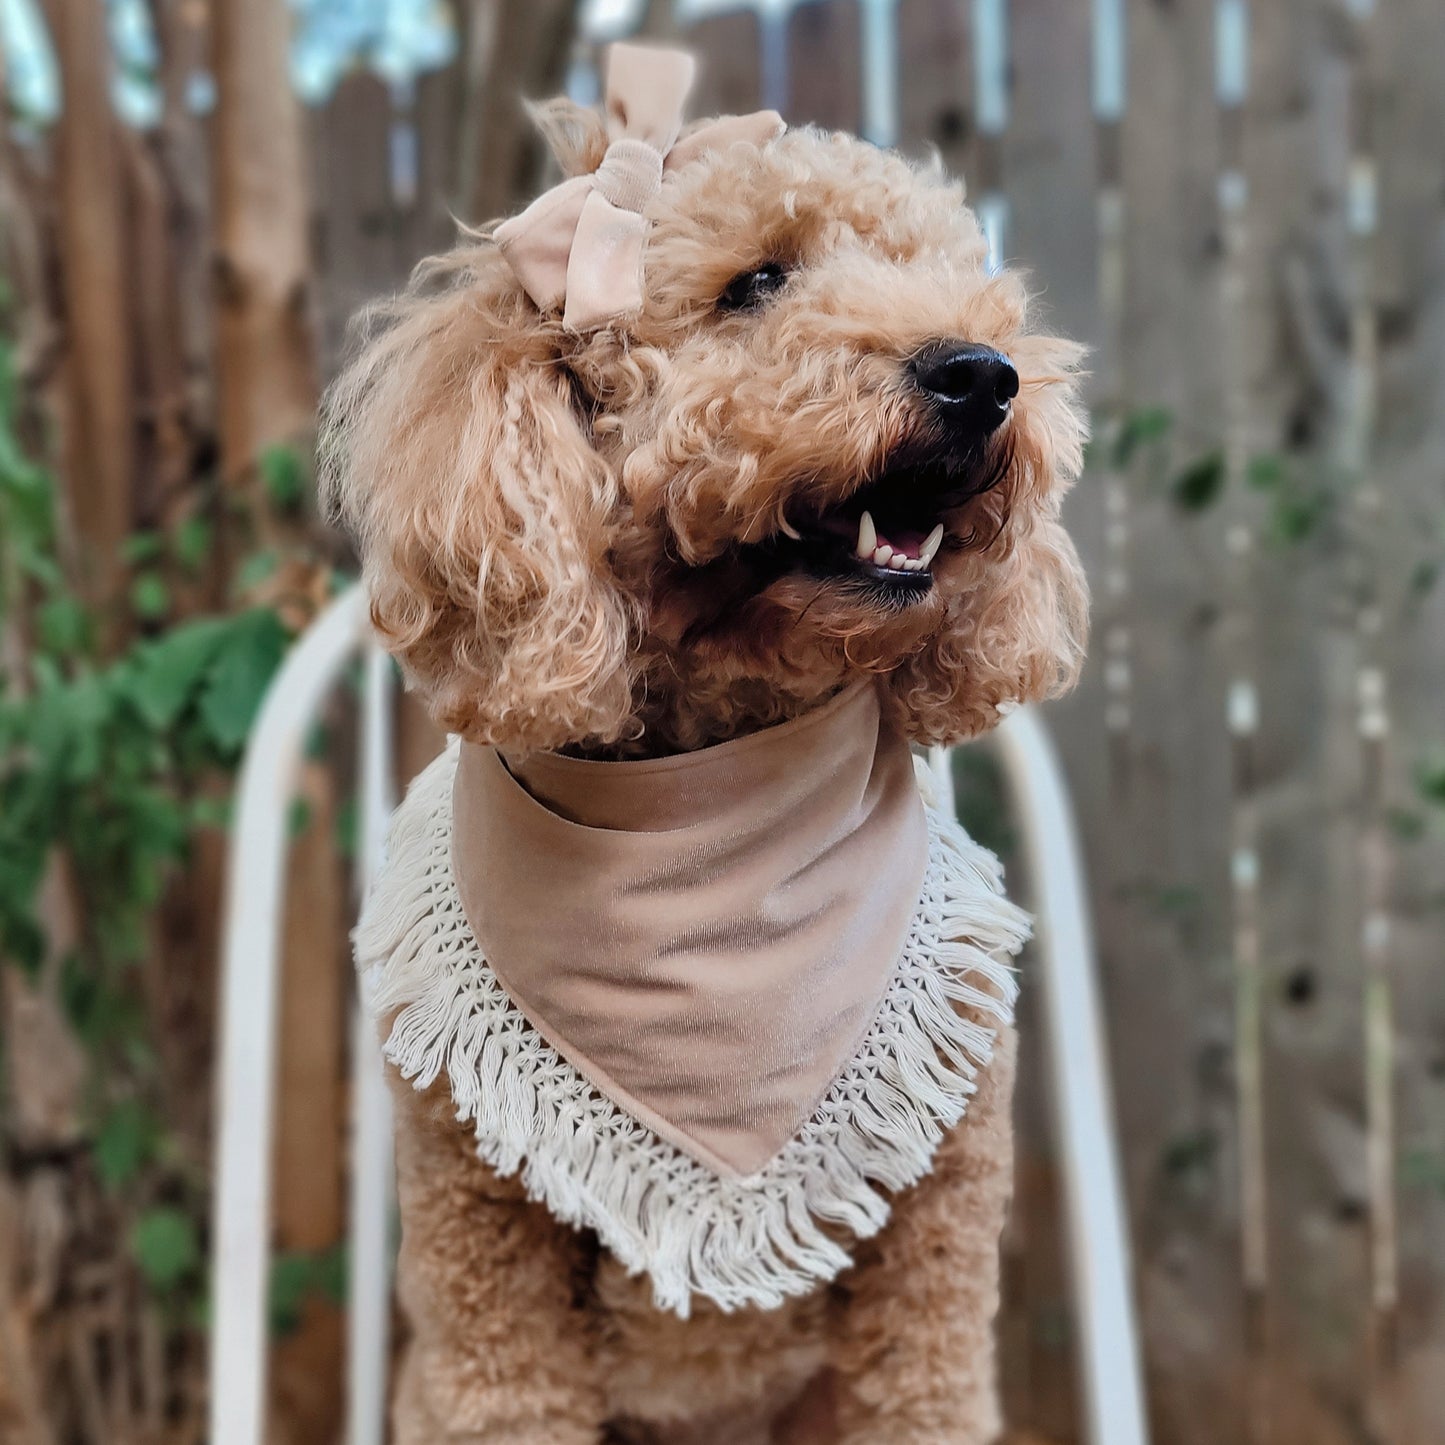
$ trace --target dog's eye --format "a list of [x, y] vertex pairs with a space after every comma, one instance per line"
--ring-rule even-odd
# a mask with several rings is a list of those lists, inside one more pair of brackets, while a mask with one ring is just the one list
[[730, 281], [718, 299], [718, 308], [725, 311], [744, 311], [758, 307], [782, 289], [788, 278], [788, 273], [782, 265], [770, 261], [752, 271], [739, 274]]

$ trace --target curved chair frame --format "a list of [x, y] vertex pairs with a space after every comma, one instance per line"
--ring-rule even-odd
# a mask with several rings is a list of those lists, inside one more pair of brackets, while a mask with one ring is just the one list
[[[289, 806], [308, 731], [343, 670], [358, 653], [365, 657], [359, 789], [358, 893], [364, 892], [381, 861], [386, 824], [393, 807], [393, 667], [369, 636], [365, 597], [355, 587], [332, 603], [300, 639], [267, 693], [241, 769], [229, 859], [225, 916], [212, 1265], [210, 1445], [264, 1445], [268, 1351], [266, 1308], [269, 1273], [278, 993]], [[1147, 1445], [1127, 1236], [1084, 873], [1064, 778], [1046, 730], [1034, 712], [1023, 708], [991, 736], [1020, 822], [1037, 923], [1036, 951], [1045, 1005], [1047, 1045], [1061, 1154], [1087, 1433], [1091, 1445]], [[355, 1010], [346, 1445], [384, 1445], [394, 1194], [390, 1109], [376, 1039], [360, 999]], [[950, 806], [953, 794], [948, 752], [935, 749], [931, 760]]]

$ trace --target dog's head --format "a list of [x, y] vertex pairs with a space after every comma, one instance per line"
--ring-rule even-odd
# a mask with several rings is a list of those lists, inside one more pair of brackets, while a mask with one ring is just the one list
[[[987, 268], [985, 241], [959, 190], [937, 173], [853, 139], [801, 128], [768, 143], [709, 148], [671, 174], [647, 206], [644, 303], [628, 320], [578, 331], [533, 302], [493, 240], [479, 235], [421, 267], [404, 296], [374, 311], [359, 354], [328, 396], [324, 454], [327, 495], [359, 535], [376, 624], [447, 729], [508, 748], [685, 749], [800, 711], [857, 675], [880, 674], [898, 720], [919, 741], [955, 740], [990, 725], [1003, 704], [1043, 697], [1071, 681], [1080, 662], [1085, 607], [1076, 556], [1058, 521], [1061, 496], [1080, 468], [1084, 428], [1071, 375], [1079, 349], [1030, 330], [1022, 281]], [[595, 171], [609, 144], [601, 115], [559, 102], [541, 113], [559, 160], [571, 175]]]

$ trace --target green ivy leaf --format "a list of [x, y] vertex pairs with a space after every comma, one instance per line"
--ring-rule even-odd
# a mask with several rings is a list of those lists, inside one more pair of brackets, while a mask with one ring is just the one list
[[191, 811], [191, 819], [194, 826], [201, 828], [215, 828], [223, 831], [229, 828], [232, 812], [232, 804], [229, 798], [203, 797], [194, 800]]
[[173, 556], [184, 567], [193, 572], [198, 571], [210, 554], [213, 541], [213, 528], [205, 518], [192, 516], [185, 519], [175, 528], [171, 543]]
[[121, 555], [126, 564], [133, 567], [154, 562], [161, 557], [163, 549], [162, 539], [156, 532], [142, 531], [131, 535], [121, 544]]
[[1420, 765], [1417, 775], [1418, 791], [1425, 800], [1435, 805], [1445, 806], [1445, 759], [1433, 759]]
[[335, 844], [340, 856], [349, 861], [356, 857], [359, 837], [359, 809], [355, 795], [349, 794], [341, 800], [337, 808], [334, 822]]
[[1246, 484], [1253, 489], [1263, 491], [1276, 490], [1283, 486], [1288, 479], [1288, 470], [1284, 459], [1276, 454], [1261, 454], [1250, 458], [1246, 471]]
[[212, 664], [200, 702], [201, 717], [215, 745], [223, 751], [234, 751], [245, 740], [268, 684], [284, 657], [288, 640], [285, 629], [275, 613], [260, 608], [238, 617]]
[[331, 742], [329, 730], [325, 722], [317, 722], [309, 729], [304, 744], [304, 755], [308, 761], [325, 762], [331, 753]]
[[36, 718], [36, 743], [39, 757], [49, 766], [58, 766], [63, 776], [74, 782], [90, 782], [100, 773], [104, 760], [107, 729], [113, 715], [115, 699], [107, 678], [94, 673], [84, 673], [67, 682], [63, 681], [42, 696]]
[[1430, 593], [1436, 586], [1441, 575], [1441, 564], [1438, 559], [1426, 558], [1417, 562], [1411, 573], [1408, 584], [1408, 590], [1413, 597], [1420, 598]]
[[201, 1250], [196, 1226], [190, 1216], [175, 1207], [158, 1206], [143, 1213], [132, 1230], [130, 1242], [133, 1257], [147, 1283], [154, 1289], [161, 1291], [172, 1289], [196, 1271], [201, 1261]]
[[1327, 505], [1322, 497], [1302, 494], [1279, 497], [1272, 515], [1272, 529], [1276, 540], [1287, 545], [1296, 545], [1306, 540], [1316, 529], [1324, 514]]
[[162, 618], [169, 612], [171, 600], [168, 585], [158, 573], [146, 572], [136, 577], [131, 584], [130, 593], [131, 607], [138, 617], [147, 621], [154, 621]]
[[299, 1325], [307, 1302], [312, 1299], [321, 1299], [338, 1306], [344, 1304], [347, 1292], [348, 1259], [344, 1245], [337, 1245], [318, 1252], [295, 1251], [279, 1253], [273, 1257], [269, 1282], [268, 1309], [270, 1328], [273, 1335], [282, 1336], [292, 1333]]
[[278, 510], [293, 510], [300, 506], [307, 490], [307, 476], [305, 463], [299, 449], [285, 444], [275, 444], [265, 449], [258, 459], [258, 470], [268, 498]]
[[1213, 1131], [1206, 1127], [1195, 1131], [1179, 1135], [1167, 1141], [1161, 1153], [1161, 1164], [1166, 1174], [1176, 1177], [1210, 1169], [1218, 1153], [1218, 1140]]
[[236, 595], [243, 597], [251, 592], [275, 573], [280, 563], [279, 556], [275, 549], [261, 549], [247, 558], [237, 571], [233, 589]]
[[180, 625], [140, 650], [129, 678], [128, 694], [147, 723], [155, 730], [162, 731], [172, 726], [200, 687], [207, 670], [221, 647], [231, 624], [227, 619], [207, 618]]
[[294, 797], [288, 806], [287, 827], [288, 838], [294, 841], [304, 834], [313, 819], [314, 809], [310, 801], [303, 797]]
[[1178, 474], [1171, 485], [1171, 492], [1176, 503], [1186, 510], [1196, 512], [1203, 511], [1218, 501], [1223, 493], [1226, 480], [1225, 460], [1222, 451], [1214, 451], [1194, 461]]
[[[167, 791], [159, 789], [136, 790], [128, 799], [126, 810], [126, 832], [136, 862], [177, 857], [183, 853], [187, 835], [188, 811], [183, 801]], [[161, 880], [157, 875], [148, 881], [133, 877], [136, 892], [146, 894], [158, 890]]]
[[1445, 1196], [1445, 1154], [1417, 1146], [1405, 1152], [1401, 1157], [1398, 1169], [1399, 1179], [1402, 1186], [1413, 1189], [1430, 1189]]
[[38, 610], [37, 625], [39, 642], [46, 651], [59, 656], [68, 657], [87, 652], [91, 638], [91, 619], [83, 605], [73, 596], [63, 594], [47, 600]]
[[1114, 466], [1121, 470], [1127, 468], [1142, 444], [1164, 440], [1173, 426], [1173, 414], [1164, 407], [1148, 407], [1131, 412], [1121, 424], [1114, 446]]
[[299, 1327], [306, 1300], [311, 1292], [312, 1262], [310, 1256], [299, 1252], [277, 1253], [271, 1263], [268, 1296], [268, 1313], [270, 1333], [277, 1338], [292, 1334]]
[[161, 1127], [157, 1118], [138, 1100], [125, 1100], [114, 1106], [102, 1119], [94, 1140], [93, 1151], [97, 1169], [103, 1183], [108, 1189], [115, 1190], [132, 1181], [154, 1154], [161, 1135]]
[[1386, 816], [1387, 825], [1394, 836], [1402, 842], [1415, 842], [1421, 839], [1426, 831], [1426, 817], [1418, 811], [1401, 807], [1394, 807], [1389, 810]]

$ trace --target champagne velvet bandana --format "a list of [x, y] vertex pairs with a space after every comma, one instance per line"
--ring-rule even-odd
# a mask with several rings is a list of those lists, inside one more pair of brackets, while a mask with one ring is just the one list
[[878, 691], [865, 682], [797, 720], [725, 744], [664, 760], [608, 763], [536, 754], [511, 766], [492, 749], [457, 743], [417, 780], [394, 821], [389, 858], [356, 935], [377, 1013], [393, 1019], [386, 1056], [420, 1088], [445, 1074], [460, 1118], [474, 1122], [480, 1155], [503, 1174], [521, 1171], [526, 1189], [565, 1222], [592, 1229], [629, 1270], [649, 1272], [658, 1305], [685, 1314], [695, 1293], [724, 1306], [773, 1305], [836, 1275], [849, 1261], [841, 1240], [873, 1234], [888, 1217], [888, 1195], [926, 1174], [938, 1139], [961, 1117], [998, 1023], [1010, 1020], [1015, 983], [999, 957], [1022, 944], [1027, 921], [1001, 896], [998, 863], [927, 801], [928, 769], [915, 765], [905, 740], [880, 720]]

